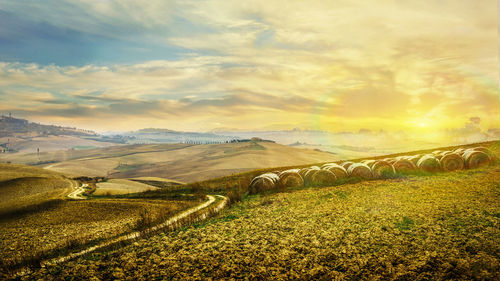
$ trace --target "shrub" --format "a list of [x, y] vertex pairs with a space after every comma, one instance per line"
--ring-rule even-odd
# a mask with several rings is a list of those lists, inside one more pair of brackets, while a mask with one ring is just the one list
[[229, 198], [230, 204], [237, 203], [235, 202], [240, 202], [242, 199], [242, 195], [240, 191], [238, 190], [232, 190], [227, 193], [227, 197]]

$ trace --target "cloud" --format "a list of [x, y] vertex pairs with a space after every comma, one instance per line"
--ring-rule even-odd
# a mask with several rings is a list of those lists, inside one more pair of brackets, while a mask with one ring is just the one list
[[500, 111], [498, 85], [497, 17], [493, 0], [477, 2], [463, 1], [380, 1], [376, 4], [352, 1], [254, 1], [250, 4], [231, 1], [58, 1], [43, 2], [4, 2], [0, 9], [0, 52], [5, 55], [5, 62], [0, 62], [0, 110], [9, 110], [48, 121], [55, 119], [81, 126], [97, 126], [103, 129], [113, 129], [117, 126], [141, 128], [145, 125], [198, 130], [208, 130], [215, 126], [261, 128], [278, 125], [286, 128], [296, 126], [337, 131], [356, 131], [362, 128], [413, 131], [429, 135], [418, 128], [423, 123], [433, 130], [461, 127], [469, 116], [478, 116], [482, 130], [500, 127]]

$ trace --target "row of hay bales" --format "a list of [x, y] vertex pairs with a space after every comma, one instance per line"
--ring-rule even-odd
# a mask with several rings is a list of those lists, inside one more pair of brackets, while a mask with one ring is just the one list
[[322, 186], [334, 184], [340, 180], [348, 178], [375, 179], [392, 177], [397, 173], [409, 173], [417, 171], [431, 172], [460, 170], [465, 168], [470, 169], [479, 167], [491, 163], [494, 159], [494, 155], [491, 151], [484, 147], [475, 147], [467, 149], [459, 148], [451, 151], [443, 151], [437, 150], [428, 154], [422, 154], [407, 156], [401, 156], [379, 160], [365, 160], [355, 163], [350, 161], [346, 161], [340, 164], [334, 163], [328, 163], [321, 166], [315, 166], [299, 169], [292, 169], [267, 173], [257, 176], [251, 181], [249, 189], [250, 193], [255, 193], [279, 188], [296, 187], [301, 187], [305, 185], [318, 186]]

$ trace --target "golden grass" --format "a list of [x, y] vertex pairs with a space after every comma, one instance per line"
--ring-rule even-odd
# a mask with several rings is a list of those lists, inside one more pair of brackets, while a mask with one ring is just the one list
[[153, 186], [139, 182], [123, 179], [110, 179], [105, 182], [101, 182], [96, 184], [97, 188], [93, 194], [97, 196], [102, 195], [115, 195], [122, 194], [137, 193], [152, 190], [157, 190], [158, 187]]
[[63, 249], [76, 244], [84, 244], [97, 239], [103, 239], [118, 235], [135, 229], [147, 223], [152, 224], [198, 203], [196, 200], [166, 200], [110, 199], [102, 199], [98, 200], [60, 200], [41, 210], [26, 214], [21, 217], [5, 218], [0, 219], [0, 252], [2, 253], [0, 261], [0, 269], [5, 269], [34, 256], [42, 256], [54, 251]]
[[70, 192], [72, 188], [78, 186], [77, 182], [67, 178], [60, 174], [51, 171], [47, 171], [43, 169], [21, 165], [9, 164], [0, 164], [0, 217], [12, 215], [15, 212], [54, 200], [64, 198]]
[[29, 278], [88, 279], [134, 278], [149, 279], [161, 278], [186, 280], [213, 279], [244, 279], [267, 280], [275, 279], [330, 280], [336, 279], [367, 280], [428, 280], [459, 279], [498, 280], [500, 243], [499, 166], [491, 166], [475, 170], [466, 170], [388, 180], [375, 180], [318, 189], [312, 188], [286, 193], [277, 193], [267, 196], [252, 196], [210, 220], [176, 232], [161, 234], [109, 253], [94, 254], [60, 265], [47, 267], [36, 272]]

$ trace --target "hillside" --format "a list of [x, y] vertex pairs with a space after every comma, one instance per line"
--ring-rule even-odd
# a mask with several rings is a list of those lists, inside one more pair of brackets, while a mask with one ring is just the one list
[[36, 167], [31, 167], [22, 165], [8, 164], [0, 164], [0, 190], [3, 194], [0, 198], [0, 216], [5, 216], [27, 208], [40, 205], [63, 198], [79, 183], [67, 178], [61, 174]]
[[[35, 258], [57, 255], [62, 251], [138, 229], [144, 225], [155, 223], [194, 205], [198, 204], [199, 198], [194, 196], [185, 198], [177, 196], [173, 199], [164, 197], [159, 200], [115, 199], [101, 198], [90, 200], [71, 200], [66, 196], [80, 184], [59, 173], [41, 168], [15, 164], [0, 164], [0, 242], [0, 279], [4, 279], [5, 269], [28, 263]], [[104, 184], [101, 191], [116, 194], [153, 190], [158, 188], [134, 181], [120, 180], [112, 180]]]
[[46, 125], [30, 122], [28, 120], [16, 118], [9, 116], [5, 116], [1, 115], [0, 118], [0, 137], [15, 137], [19, 135], [41, 136], [52, 135], [66, 135], [89, 136], [93, 136], [97, 135], [95, 132], [87, 130], [83, 130], [75, 128], [60, 126], [50, 125]]
[[152, 144], [117, 146], [105, 148], [83, 150], [57, 151], [37, 154], [11, 155], [0, 156], [0, 161], [11, 161], [15, 163], [29, 164], [48, 163], [43, 166], [47, 169], [71, 175], [100, 176], [107, 176], [114, 178], [157, 177], [166, 178], [183, 182], [192, 182], [260, 168], [288, 165], [301, 165], [313, 162], [323, 162], [337, 160], [336, 156], [325, 152], [291, 147], [270, 142], [250, 141], [251, 142], [196, 145], [190, 144]]
[[[283, 192], [248, 196], [214, 218], [177, 231], [163, 233], [115, 250], [93, 254], [62, 264], [43, 268], [29, 278], [53, 278], [70, 279], [76, 276], [83, 279], [139, 278], [150, 279], [160, 278], [188, 280], [211, 279], [221, 280], [240, 279], [264, 280], [277, 279], [334, 280], [340, 279], [361, 280], [439, 280], [447, 279], [472, 280], [498, 280], [500, 269], [500, 185], [500, 167], [498, 163], [483, 168], [443, 173], [404, 175], [394, 179], [372, 180], [322, 188], [312, 187]], [[500, 157], [500, 142], [482, 143]], [[230, 177], [212, 180], [221, 184]], [[202, 188], [211, 181], [199, 183]]]
[[97, 147], [104, 147], [117, 144], [120, 140], [109, 138], [103, 138], [96, 133], [92, 131], [69, 127], [50, 125], [45, 125], [32, 122], [22, 119], [2, 115], [0, 118], [0, 154], [11, 153], [29, 153], [68, 149], [85, 149]]

